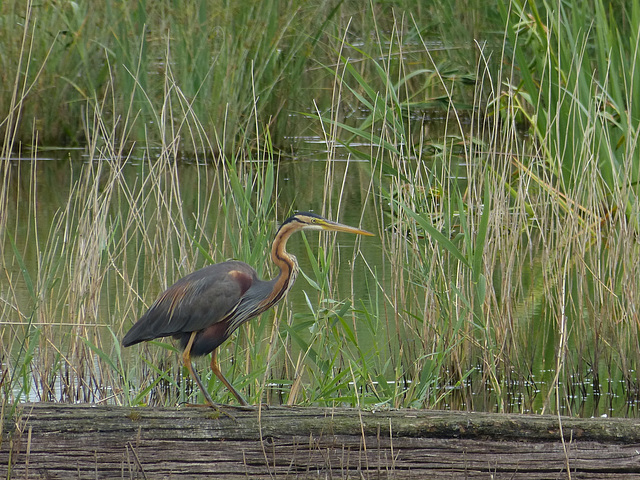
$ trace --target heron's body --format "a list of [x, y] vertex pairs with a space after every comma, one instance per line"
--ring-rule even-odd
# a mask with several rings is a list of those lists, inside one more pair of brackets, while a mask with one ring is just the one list
[[[255, 270], [244, 262], [236, 261], [229, 261], [205, 267], [182, 278], [164, 292], [141, 318], [127, 333], [123, 340], [124, 347], [156, 338], [172, 336], [179, 340], [182, 348], [186, 347], [192, 332], [197, 331], [191, 350], [191, 355], [200, 356], [210, 353], [221, 344], [244, 322], [268, 309], [278, 301], [287, 292], [256, 309], [252, 300], [263, 297], [265, 292], [271, 292], [278, 278], [268, 281], [259, 280]], [[290, 281], [287, 290], [294, 283]]]
[[259, 279], [255, 270], [245, 263], [238, 261], [229, 261], [205, 267], [182, 278], [164, 292], [126, 334], [122, 342], [125, 347], [156, 338], [172, 336], [178, 339], [184, 351], [183, 361], [201, 388], [208, 402], [213, 402], [192, 367], [190, 357], [213, 353], [211, 367], [215, 374], [226, 385], [242, 404], [246, 402], [224, 377], [218, 367], [215, 354], [217, 349], [240, 325], [270, 308], [284, 297], [295, 281], [298, 269], [296, 258], [287, 253], [285, 248], [288, 237], [300, 229], [333, 230], [366, 235], [372, 235], [366, 231], [329, 221], [312, 213], [299, 213], [286, 220], [279, 229], [271, 253], [272, 260], [281, 270], [275, 279], [266, 281]]

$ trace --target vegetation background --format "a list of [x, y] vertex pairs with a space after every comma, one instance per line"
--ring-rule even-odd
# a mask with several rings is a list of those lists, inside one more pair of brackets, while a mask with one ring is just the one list
[[[0, 243], [2, 250], [0, 375], [3, 407], [27, 400], [84, 401], [134, 405], [197, 401], [198, 394], [180, 365], [178, 353], [169, 339], [122, 352], [118, 339], [164, 288], [196, 268], [231, 257], [247, 261], [265, 276], [275, 275], [267, 257], [277, 223], [299, 206], [377, 232], [378, 241], [303, 237], [298, 250], [304, 274], [287, 302], [245, 327], [221, 349], [222, 369], [252, 402], [460, 409], [626, 416], [637, 414], [639, 345], [638, 159], [640, 6], [623, 0], [386, 2], [234, 1], [61, 1], [39, 3], [10, 1], [0, 3], [1, 126]], [[230, 401], [226, 391], [210, 379], [214, 399]]]

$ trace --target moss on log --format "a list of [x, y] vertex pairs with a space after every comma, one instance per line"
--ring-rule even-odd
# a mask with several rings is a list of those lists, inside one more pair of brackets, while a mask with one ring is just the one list
[[341, 408], [274, 407], [248, 410], [224, 406], [222, 415], [212, 409], [198, 407], [168, 408], [135, 408], [37, 403], [20, 405], [14, 417], [4, 422], [0, 456], [0, 478], [54, 478], [198, 479], [208, 476], [221, 479], [260, 478], [328, 478], [403, 479], [407, 478], [522, 479], [555, 478], [577, 478], [640, 478], [640, 421], [633, 419], [578, 419], [566, 417], [407, 410], [373, 412]]

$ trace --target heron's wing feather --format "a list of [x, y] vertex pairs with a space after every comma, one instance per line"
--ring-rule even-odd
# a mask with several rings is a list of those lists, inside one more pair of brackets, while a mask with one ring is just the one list
[[256, 279], [256, 272], [249, 266], [241, 262], [226, 262], [206, 267], [182, 278], [164, 292], [160, 296], [124, 337], [123, 345], [127, 346], [147, 340], [168, 336], [198, 331], [222, 321], [229, 312], [233, 310], [245, 293]]

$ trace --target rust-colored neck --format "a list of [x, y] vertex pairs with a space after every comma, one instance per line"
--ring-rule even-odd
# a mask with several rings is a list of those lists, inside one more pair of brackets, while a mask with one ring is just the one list
[[291, 222], [283, 225], [277, 232], [272, 248], [271, 254], [273, 263], [281, 270], [275, 281], [269, 301], [270, 305], [273, 305], [283, 298], [292, 286], [296, 279], [298, 271], [298, 266], [296, 257], [286, 252], [286, 243], [291, 234], [300, 230], [300, 224], [296, 222]]

